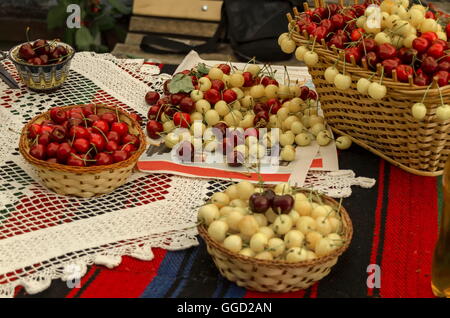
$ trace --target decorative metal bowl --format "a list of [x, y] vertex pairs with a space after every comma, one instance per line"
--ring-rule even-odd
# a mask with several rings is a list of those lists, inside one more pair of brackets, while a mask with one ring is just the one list
[[57, 41], [53, 41], [50, 46], [55, 47], [59, 45], [64, 46], [68, 52], [68, 56], [62, 61], [57, 63], [45, 65], [34, 65], [26, 62], [18, 57], [18, 54], [21, 44], [14, 47], [9, 51], [8, 57], [14, 64], [19, 74], [21, 79], [26, 86], [32, 90], [37, 91], [50, 91], [59, 88], [65, 81], [68, 78], [71, 60], [73, 58], [75, 51], [71, 46], [65, 43]]

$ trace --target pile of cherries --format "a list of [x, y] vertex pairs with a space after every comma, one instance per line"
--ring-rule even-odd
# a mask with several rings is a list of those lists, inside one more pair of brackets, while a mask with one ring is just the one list
[[64, 61], [69, 55], [69, 53], [65, 47], [61, 45], [57, 45], [55, 46], [51, 43], [44, 39], [40, 39], [33, 42], [28, 42], [21, 45], [18, 52], [18, 57], [27, 63], [35, 65], [46, 65], [55, 64]]
[[[363, 28], [357, 26], [358, 18], [363, 17], [369, 5], [373, 3], [381, 4], [379, 1], [366, 1], [362, 4], [357, 4], [344, 8], [336, 4], [329, 4], [325, 7], [318, 8], [302, 13], [297, 19], [296, 23], [301, 33], [305, 32], [319, 43], [323, 38], [329, 47], [334, 46], [345, 51], [345, 58], [347, 63], [351, 63], [353, 58], [360, 67], [364, 59], [371, 70], [375, 70], [380, 62], [384, 69], [384, 76], [391, 77], [394, 69], [400, 82], [409, 82], [408, 76], [412, 75], [414, 84], [421, 86], [427, 86], [432, 82], [433, 78], [437, 78], [439, 86], [448, 85], [450, 78], [450, 55], [448, 51], [450, 47], [449, 42], [438, 38], [438, 33], [430, 31], [421, 32], [417, 29], [417, 34], [403, 34], [414, 39], [411, 44], [395, 45], [397, 43], [382, 43], [378, 39], [376, 32], [369, 32]], [[426, 11], [424, 18], [436, 20], [435, 14], [431, 11]], [[450, 39], [450, 22], [443, 31]]]
[[30, 153], [34, 158], [52, 163], [82, 167], [89, 166], [108, 165], [126, 160], [139, 148], [140, 143], [139, 136], [132, 134], [127, 123], [119, 120], [118, 111], [109, 111], [98, 113], [96, 105], [91, 104], [67, 110], [59, 107], [54, 107], [49, 111], [50, 119], [44, 121], [39, 124], [35, 123], [30, 126], [27, 133], [31, 144]]

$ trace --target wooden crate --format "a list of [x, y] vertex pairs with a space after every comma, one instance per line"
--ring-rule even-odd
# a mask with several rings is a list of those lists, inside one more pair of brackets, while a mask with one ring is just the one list
[[219, 22], [221, 18], [221, 13], [222, 1], [212, 0], [163, 0], [165, 1], [157, 0], [134, 0], [133, 9], [133, 15], [153, 16], [162, 17], [188, 19]]

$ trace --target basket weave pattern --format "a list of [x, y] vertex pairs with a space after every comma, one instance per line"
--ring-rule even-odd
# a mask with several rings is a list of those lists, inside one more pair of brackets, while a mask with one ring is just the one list
[[[343, 232], [342, 237], [344, 241], [343, 245], [335, 250], [330, 254], [313, 260], [294, 263], [278, 260], [261, 260], [234, 253], [228, 250], [208, 235], [207, 229], [203, 224], [198, 227], [199, 233], [206, 242], [208, 252], [211, 256], [216, 266], [224, 277], [240, 286], [254, 291], [265, 292], [290, 292], [308, 288], [309, 287], [330, 273], [331, 268], [337, 263], [339, 256], [349, 247], [353, 232], [352, 224], [350, 218], [345, 209], [341, 207], [340, 213], [343, 225]], [[326, 197], [321, 197], [325, 202], [337, 208], [338, 206], [337, 202], [330, 198]]]
[[[25, 159], [36, 168], [38, 174], [44, 185], [58, 194], [75, 196], [87, 198], [108, 193], [112, 191], [125, 183], [131, 174], [138, 159], [145, 149], [146, 145], [145, 136], [139, 124], [124, 111], [119, 110], [119, 120], [128, 123], [130, 133], [139, 136], [140, 142], [140, 148], [133, 154], [127, 160], [109, 165], [81, 167], [75, 167], [66, 165], [51, 163], [37, 159], [31, 156], [29, 152], [31, 142], [27, 136], [29, 126], [34, 123], [40, 123], [45, 120], [49, 120], [49, 112], [44, 113], [39, 115], [34, 118], [23, 128], [20, 140], [19, 149]], [[115, 111], [115, 108], [104, 105], [97, 105], [97, 114], [101, 114], [107, 111]], [[84, 105], [62, 107], [66, 110]]]
[[[320, 98], [321, 106], [327, 122], [336, 133], [343, 135], [347, 135], [356, 143], [404, 170], [418, 175], [433, 176], [442, 174], [445, 163], [450, 153], [450, 120], [440, 121], [435, 117], [437, 107], [441, 105], [439, 89], [434, 87], [428, 90], [424, 103], [428, 110], [425, 118], [421, 121], [415, 119], [411, 113], [411, 108], [414, 103], [421, 102], [427, 88], [418, 86], [411, 83], [402, 83], [389, 78], [383, 77], [383, 83], [387, 88], [387, 95], [383, 100], [377, 101], [367, 95], [363, 95], [356, 90], [356, 83], [362, 77], [367, 78], [371, 75], [372, 71], [351, 63], [346, 63], [345, 68], [346, 74], [351, 75], [352, 85], [348, 90], [342, 91], [326, 81], [324, 77], [324, 72], [327, 67], [334, 65], [340, 53], [336, 50], [328, 49], [323, 41], [315, 45], [315, 51], [319, 56], [319, 62], [314, 66], [308, 68]], [[307, 39], [307, 34], [299, 34], [298, 29], [292, 32], [292, 38], [299, 45], [310, 45], [311, 41]], [[440, 88], [444, 104], [450, 104], [450, 85]], [[342, 55], [335, 65], [342, 73], [344, 65]], [[375, 82], [380, 80], [380, 68], [371, 80]]]

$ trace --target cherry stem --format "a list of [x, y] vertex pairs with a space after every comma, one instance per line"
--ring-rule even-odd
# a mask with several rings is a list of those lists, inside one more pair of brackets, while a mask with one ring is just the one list
[[433, 84], [434, 83], [430, 83], [427, 88], [422, 99], [421, 103], [423, 103], [429, 90]]
[[92, 127], [96, 129], [100, 132], [100, 133], [105, 139], [107, 142], [109, 141], [104, 132], [99, 128], [95, 126]]
[[121, 149], [122, 150], [129, 144], [135, 144], [133, 142], [129, 142], [124, 145], [123, 146]]
[[120, 119], [118, 109], [116, 105], [115, 110], [118, 123], [120, 123]]
[[30, 28], [28, 25], [26, 29], [26, 34], [27, 42], [30, 43], [31, 42], [29, 38], [29, 34]]
[[444, 106], [444, 103], [442, 94], [441, 89], [438, 83], [438, 89], [441, 101], [441, 105]]
[[383, 78], [384, 74], [384, 68], [383, 66], [382, 70], [379, 84], [381, 85], [382, 83]]

